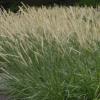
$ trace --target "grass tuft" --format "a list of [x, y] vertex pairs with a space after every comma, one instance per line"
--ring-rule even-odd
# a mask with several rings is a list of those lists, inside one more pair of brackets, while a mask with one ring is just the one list
[[43, 7], [42, 9], [28, 8], [24, 11], [21, 7], [20, 10], [20, 14], [15, 14], [11, 12], [8, 13], [4, 12], [0, 17], [0, 67], [4, 74], [7, 85], [7, 89], [10, 96], [10, 100], [99, 100], [100, 98], [100, 35], [100, 22], [99, 24], [100, 18], [100, 13], [92, 8], [84, 7], [86, 8], [72, 7], [67, 8], [62, 7], [60, 8], [56, 7], [52, 9], [50, 8], [47, 9]]

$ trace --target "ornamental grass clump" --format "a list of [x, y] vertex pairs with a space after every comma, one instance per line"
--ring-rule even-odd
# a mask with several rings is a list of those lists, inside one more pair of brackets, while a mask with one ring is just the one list
[[4, 12], [0, 17], [0, 67], [4, 75], [5, 80], [7, 84], [7, 93], [9, 94], [10, 100], [99, 100], [100, 98], [100, 40], [100, 14], [95, 9], [91, 8], [85, 8], [73, 7], [67, 8], [61, 7], [49, 8], [47, 9], [43, 7], [42, 9], [29, 8], [25, 9], [20, 8], [20, 14], [15, 14], [11, 12], [8, 13]]

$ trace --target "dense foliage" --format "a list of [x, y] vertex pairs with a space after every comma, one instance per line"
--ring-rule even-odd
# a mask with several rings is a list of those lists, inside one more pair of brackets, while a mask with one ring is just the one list
[[82, 6], [86, 6], [84, 5], [96, 7], [99, 3], [100, 5], [100, 0], [0, 0], [0, 5], [2, 5], [5, 9], [9, 9], [9, 8], [14, 11], [18, 10], [18, 6], [21, 6], [21, 2], [22, 2], [26, 5], [33, 6], [43, 6], [41, 5], [49, 6], [53, 6], [54, 4], [61, 5], [66, 5], [64, 6], [73, 5], [77, 5], [75, 4]]

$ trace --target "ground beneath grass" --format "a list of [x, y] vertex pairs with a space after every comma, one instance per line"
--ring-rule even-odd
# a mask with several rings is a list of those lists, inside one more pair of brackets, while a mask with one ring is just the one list
[[4, 95], [0, 95], [0, 100], [8, 100], [8, 97]]
[[8, 100], [8, 96], [5, 94], [5, 90], [6, 86], [3, 84], [1, 84], [5, 81], [2, 79], [2, 75], [4, 74], [0, 73], [0, 100]]

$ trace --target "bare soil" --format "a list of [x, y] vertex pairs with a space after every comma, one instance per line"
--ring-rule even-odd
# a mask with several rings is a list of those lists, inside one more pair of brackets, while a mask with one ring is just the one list
[[0, 100], [8, 100], [8, 97], [4, 95], [0, 95]]

